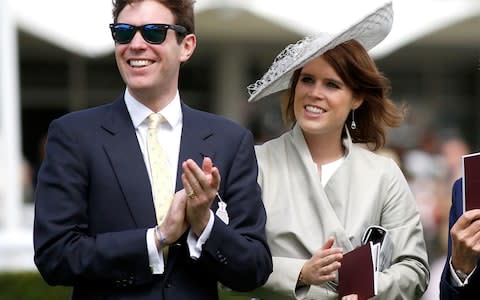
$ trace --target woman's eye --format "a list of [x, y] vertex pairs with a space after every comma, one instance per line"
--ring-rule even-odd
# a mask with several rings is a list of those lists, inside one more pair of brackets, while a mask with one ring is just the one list
[[328, 81], [327, 86], [333, 88], [337, 88], [337, 89], [341, 87], [336, 83], [334, 82], [329, 82]]
[[302, 77], [301, 80], [301, 82], [306, 83], [312, 83], [313, 81], [313, 79], [309, 77]]

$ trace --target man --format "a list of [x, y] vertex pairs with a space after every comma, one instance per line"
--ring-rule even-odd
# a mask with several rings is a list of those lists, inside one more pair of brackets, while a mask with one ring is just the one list
[[[118, 0], [114, 3], [112, 31], [118, 68], [127, 87], [123, 95], [112, 104], [68, 114], [52, 122], [49, 129], [45, 159], [39, 173], [35, 207], [34, 241], [36, 266], [48, 284], [73, 286], [73, 299], [217, 299], [217, 282], [236, 290], [247, 291], [262, 285], [272, 270], [272, 263], [264, 232], [266, 217], [257, 182], [257, 168], [251, 132], [217, 116], [192, 109], [179, 100], [178, 83], [180, 65], [189, 59], [197, 45], [194, 30], [192, 0], [144, 0], [136, 1]], [[163, 197], [169, 190], [173, 190], [166, 201]], [[162, 207], [168, 208], [163, 215]], [[166, 120], [157, 125], [159, 119]]]
[[445, 266], [442, 275], [440, 285], [440, 299], [444, 300], [463, 299], [477, 299], [480, 292], [480, 272], [479, 268], [480, 248], [480, 209], [469, 210], [463, 213], [463, 204], [462, 181], [461, 178], [454, 183], [452, 197], [452, 204], [450, 212], [449, 223], [450, 232], [448, 244], [448, 254]]

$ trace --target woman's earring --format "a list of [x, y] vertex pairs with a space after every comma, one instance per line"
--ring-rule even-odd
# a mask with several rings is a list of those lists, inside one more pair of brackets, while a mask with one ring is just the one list
[[355, 130], [357, 127], [355, 121], [354, 114], [355, 110], [353, 108], [352, 113], [352, 119], [351, 126], [350, 126], [352, 130]]

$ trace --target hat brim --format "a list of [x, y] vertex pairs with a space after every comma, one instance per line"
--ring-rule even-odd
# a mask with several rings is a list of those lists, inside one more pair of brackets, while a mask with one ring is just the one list
[[359, 42], [366, 50], [370, 50], [383, 40], [390, 32], [393, 22], [393, 13], [392, 2], [388, 1], [372, 12], [368, 14], [352, 25], [334, 34], [326, 33], [321, 33], [312, 37], [307, 37], [294, 44], [288, 45], [275, 59], [272, 65], [261, 79], [247, 87], [250, 95], [248, 102], [255, 102], [269, 95], [283, 90], [288, 89], [293, 72], [302, 67], [315, 58], [320, 56], [329, 50], [345, 42], [353, 39]]

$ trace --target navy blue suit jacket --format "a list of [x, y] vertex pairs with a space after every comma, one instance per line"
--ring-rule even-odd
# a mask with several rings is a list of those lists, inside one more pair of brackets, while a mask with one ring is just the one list
[[[470, 279], [469, 284], [464, 287], [454, 287], [451, 283], [450, 263], [449, 265], [452, 248], [452, 241], [449, 233], [448, 244], [448, 254], [445, 266], [442, 275], [440, 285], [440, 300], [480, 299], [480, 269], [479, 262], [477, 262], [477, 267]], [[462, 180], [458, 179], [454, 184], [452, 192], [452, 202], [449, 219], [449, 231], [457, 220], [463, 213], [463, 203]]]
[[[176, 190], [181, 190], [181, 163], [190, 157], [201, 165], [204, 156], [211, 157], [222, 177], [219, 193], [227, 205], [230, 221], [228, 226], [216, 216], [210, 237], [204, 245], [200, 259], [191, 260], [186, 243], [187, 232], [171, 246], [164, 275], [152, 275], [149, 265], [145, 232], [156, 224], [151, 188], [148, 175], [133, 125], [122, 97], [111, 104], [68, 114], [52, 122], [49, 128], [45, 159], [39, 172], [35, 201], [34, 240], [35, 262], [46, 283], [73, 286], [73, 299], [189, 299], [217, 299], [217, 281], [235, 290], [246, 291], [262, 285], [272, 270], [272, 259], [266, 242], [264, 229], [266, 217], [257, 180], [257, 163], [255, 158], [253, 137], [249, 131], [223, 118], [190, 108], [182, 103], [183, 121]], [[211, 210], [216, 211], [218, 203], [216, 199]]]

